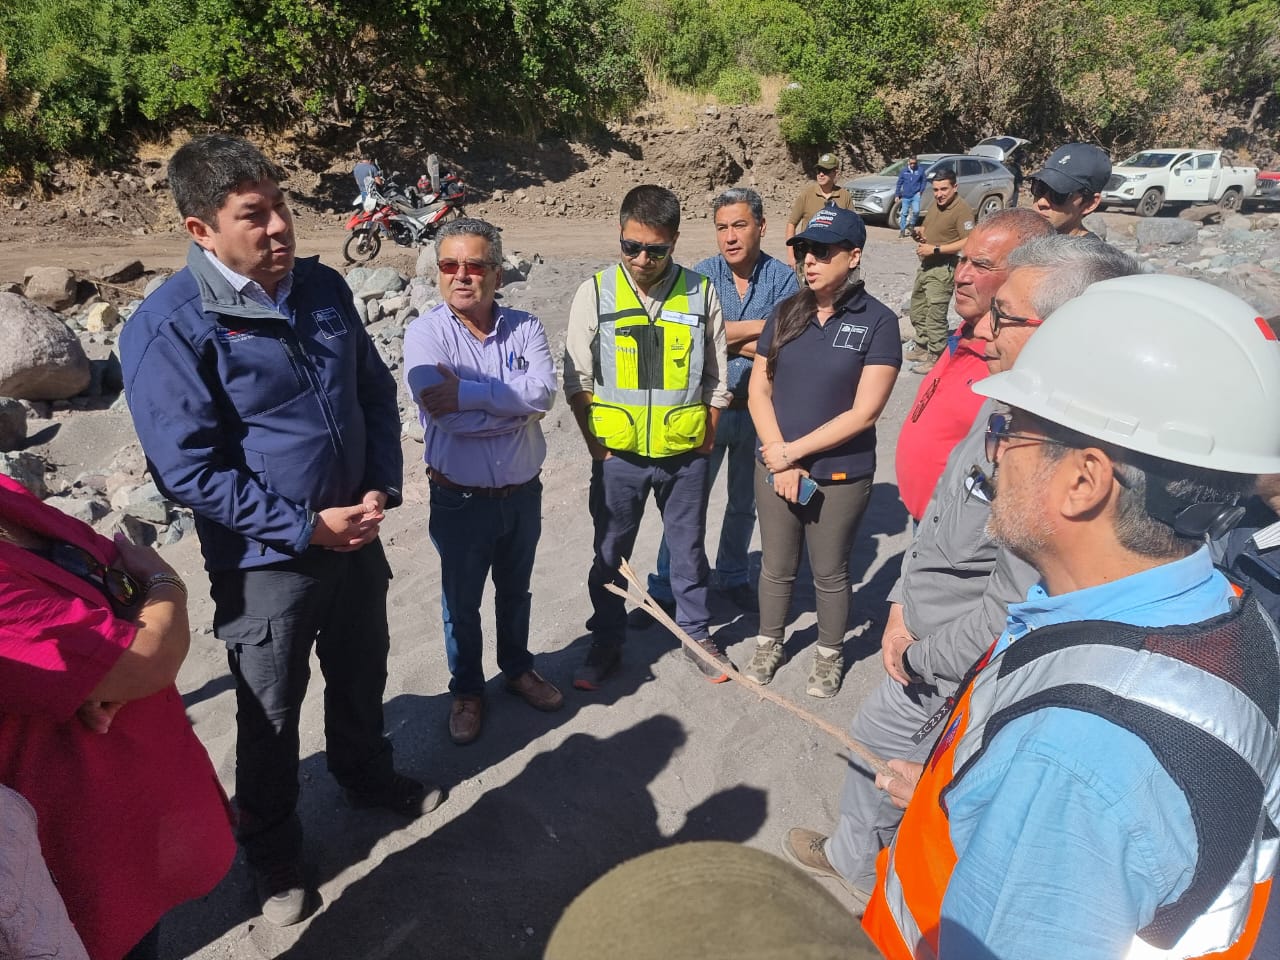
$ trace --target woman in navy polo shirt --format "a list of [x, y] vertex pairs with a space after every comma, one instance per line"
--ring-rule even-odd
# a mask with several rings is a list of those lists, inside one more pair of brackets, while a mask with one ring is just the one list
[[[862, 219], [850, 211], [827, 207], [814, 216], [805, 230], [787, 241], [803, 265], [808, 287], [780, 304], [759, 338], [749, 389], [749, 407], [760, 441], [755, 484], [762, 544], [762, 569], [759, 585], [760, 635], [743, 675], [758, 683], [768, 683], [784, 659], [783, 638], [802, 541], [806, 544], [814, 577], [819, 642], [806, 690], [814, 697], [832, 697], [840, 688], [844, 667], [842, 651], [850, 600], [848, 560], [851, 544], [870, 497], [875, 466], [875, 424], [893, 388], [903, 358], [895, 312], [868, 294], [855, 273], [867, 235]], [[817, 490], [805, 501], [806, 477], [817, 483]]]

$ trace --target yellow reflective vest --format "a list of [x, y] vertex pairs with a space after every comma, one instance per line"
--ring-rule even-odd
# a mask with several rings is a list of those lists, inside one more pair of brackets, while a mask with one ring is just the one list
[[681, 267], [655, 319], [650, 317], [620, 264], [594, 275], [599, 330], [593, 343], [595, 373], [593, 402], [588, 406], [588, 421], [592, 434], [608, 449], [658, 458], [671, 456], [700, 447], [704, 439], [708, 413], [703, 398], [703, 374], [710, 282], [706, 277]]

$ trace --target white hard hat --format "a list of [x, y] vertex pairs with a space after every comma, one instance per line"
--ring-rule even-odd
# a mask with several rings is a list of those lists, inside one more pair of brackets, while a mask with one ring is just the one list
[[1139, 275], [1100, 281], [1055, 311], [1027, 342], [1011, 369], [975, 383], [975, 391], [1097, 440], [1177, 463], [1241, 474], [1280, 474], [1280, 343], [1266, 322], [1243, 300], [1210, 284], [1187, 278], [1159, 275]]

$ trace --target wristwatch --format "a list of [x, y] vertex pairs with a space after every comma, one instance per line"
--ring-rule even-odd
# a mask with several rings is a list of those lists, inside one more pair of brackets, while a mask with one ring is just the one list
[[934, 245], [933, 252], [935, 256], [941, 255], [940, 245]]

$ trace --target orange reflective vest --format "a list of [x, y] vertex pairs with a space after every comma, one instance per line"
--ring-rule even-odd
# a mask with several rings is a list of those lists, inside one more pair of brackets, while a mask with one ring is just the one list
[[990, 650], [967, 680], [925, 768], [893, 842], [878, 858], [876, 888], [862, 920], [865, 930], [888, 960], [920, 960], [938, 957], [942, 902], [958, 855], [951, 842], [946, 802], [948, 788], [964, 778], [1005, 723], [1032, 710], [1053, 707], [1088, 709], [1142, 738], [1184, 793], [1196, 824], [1213, 823], [1212, 844], [1202, 844], [1187, 891], [1161, 906], [1149, 924], [1135, 933], [1128, 958], [1249, 958], [1261, 925], [1280, 848], [1280, 780], [1277, 776], [1280, 671], [1274, 626], [1248, 596], [1231, 613], [1190, 627], [1141, 628], [1110, 622], [1066, 623], [1035, 630], [993, 658]]

